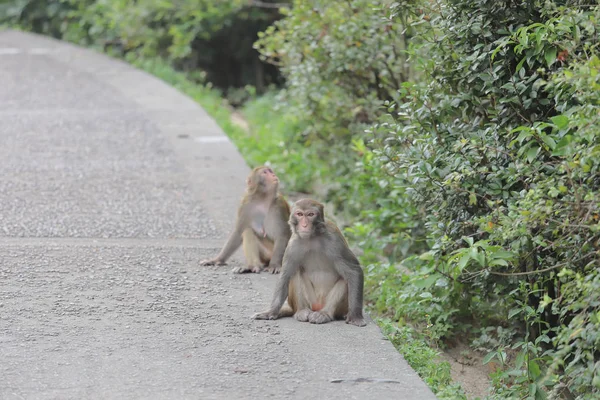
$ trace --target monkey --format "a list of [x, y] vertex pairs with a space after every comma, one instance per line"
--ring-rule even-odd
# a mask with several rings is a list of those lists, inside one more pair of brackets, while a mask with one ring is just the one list
[[199, 265], [225, 265], [227, 260], [241, 245], [246, 259], [246, 266], [234, 268], [232, 273], [244, 273], [249, 272], [260, 273], [263, 266], [268, 266], [267, 270], [272, 273], [280, 273], [283, 255], [291, 234], [289, 223], [290, 208], [285, 197], [278, 192], [279, 184], [279, 179], [270, 167], [266, 166], [255, 167], [248, 176], [246, 182], [247, 187], [237, 212], [237, 217], [234, 229], [220, 252], [215, 258], [201, 261]]
[[301, 199], [294, 204], [289, 220], [292, 234], [284, 254], [281, 274], [277, 282], [270, 309], [253, 315], [252, 319], [269, 320], [292, 316], [298, 321], [319, 324], [345, 318], [346, 323], [361, 327], [366, 325], [362, 312], [363, 302], [364, 275], [359, 262], [349, 247], [346, 240], [335, 223], [325, 219], [323, 204], [311, 199]]

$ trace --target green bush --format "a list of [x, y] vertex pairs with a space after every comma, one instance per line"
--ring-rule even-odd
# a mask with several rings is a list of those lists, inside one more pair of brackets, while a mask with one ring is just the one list
[[287, 142], [302, 143], [320, 158], [327, 160], [329, 166], [327, 175], [321, 183], [328, 185], [332, 191], [329, 197], [340, 208], [353, 206], [344, 201], [352, 197], [345, 194], [353, 184], [351, 180], [345, 180], [331, 186], [334, 177], [348, 175], [360, 157], [354, 152], [348, 151], [353, 139], [364, 137], [364, 130], [385, 111], [381, 108], [384, 101], [396, 99], [402, 83], [414, 74], [407, 61], [413, 36], [416, 30], [412, 23], [417, 17], [416, 5], [395, 3], [391, 1], [353, 0], [342, 2], [318, 0], [304, 1], [296, 0], [290, 9], [284, 12], [285, 18], [278, 21], [261, 34], [256, 46], [265, 59], [279, 66], [286, 81], [286, 87], [278, 97], [288, 113], [303, 123], [302, 130], [288, 135]]
[[[598, 53], [599, 8], [574, 2], [563, 2], [456, 0], [441, 4], [438, 10], [431, 10], [432, 39], [420, 51], [426, 55], [423, 81], [404, 85], [400, 93], [411, 101], [400, 103], [377, 126], [373, 146], [391, 197], [409, 202], [416, 211], [400, 230], [426, 242], [428, 251], [405, 258], [395, 272], [397, 295], [385, 294], [391, 279], [383, 279], [375, 288], [380, 310], [390, 309], [418, 324], [430, 320], [434, 328], [431, 337], [450, 337], [460, 331], [492, 332], [487, 327], [503, 326], [510, 331], [501, 338], [490, 338], [487, 344], [498, 347], [485, 361], [498, 358], [509, 371], [494, 376], [498, 398], [529, 396], [543, 399], [549, 391], [567, 390], [582, 399], [600, 395], [598, 360], [600, 329], [598, 319], [597, 282], [600, 232], [599, 125], [600, 81]], [[392, 231], [398, 222], [369, 211], [358, 227], [368, 224], [379, 226], [379, 232]], [[388, 271], [382, 266], [371, 266], [376, 271]]]

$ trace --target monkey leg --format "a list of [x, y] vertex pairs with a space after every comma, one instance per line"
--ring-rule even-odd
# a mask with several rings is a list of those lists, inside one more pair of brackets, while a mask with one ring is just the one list
[[246, 261], [246, 266], [234, 268], [233, 273], [245, 273], [247, 272], [260, 273], [263, 264], [261, 261], [260, 252], [262, 244], [252, 229], [248, 228], [242, 232], [242, 245]]
[[263, 265], [268, 265], [272, 257], [274, 244], [272, 241], [266, 238], [257, 238], [259, 243], [259, 258]]
[[317, 299], [314, 290], [313, 285], [305, 274], [299, 273], [294, 276], [290, 282], [290, 286], [288, 296], [288, 302], [294, 314], [293, 315], [295, 319], [301, 322], [308, 322], [310, 313], [312, 313], [312, 305], [316, 303]]
[[347, 313], [348, 307], [348, 290], [346, 280], [341, 279], [336, 282], [327, 295], [325, 299], [324, 305], [320, 310], [316, 310], [313, 306], [313, 312], [309, 313], [308, 320], [310, 323], [319, 324], [325, 323], [342, 318]]

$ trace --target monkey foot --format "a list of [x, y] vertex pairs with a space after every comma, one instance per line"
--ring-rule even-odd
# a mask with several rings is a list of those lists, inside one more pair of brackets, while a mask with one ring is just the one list
[[237, 267], [232, 270], [233, 274], [252, 273], [260, 273], [261, 271], [261, 267], [259, 266], [246, 266], [244, 267]]
[[266, 312], [257, 313], [252, 316], [251, 318], [255, 320], [273, 320], [277, 319], [277, 316], [274, 316], [270, 311], [266, 311]]
[[346, 323], [349, 324], [351, 324], [359, 327], [363, 327], [367, 325], [363, 318], [361, 317], [349, 317], [349, 315], [346, 319]]
[[299, 311], [294, 314], [294, 318], [298, 321], [303, 322], [308, 322], [309, 320], [309, 315], [310, 315], [312, 311], [309, 309], [304, 309]]
[[308, 319], [310, 323], [317, 324], [323, 324], [329, 322], [333, 320], [330, 316], [322, 312], [311, 312]]
[[269, 268], [268, 266], [267, 271], [273, 274], [277, 274], [280, 273], [281, 269], [281, 265], [269, 265]]
[[218, 266], [222, 265], [226, 265], [226, 263], [222, 261], [213, 259], [211, 260], [204, 260], [199, 263], [202, 266], [209, 266], [218, 265]]

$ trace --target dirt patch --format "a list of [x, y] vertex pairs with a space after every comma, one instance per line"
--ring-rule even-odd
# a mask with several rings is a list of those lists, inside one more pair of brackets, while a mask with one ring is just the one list
[[447, 361], [451, 367], [451, 376], [454, 381], [460, 383], [469, 400], [481, 399], [487, 394], [490, 384], [489, 374], [491, 371], [488, 365], [483, 365], [482, 360], [485, 355], [475, 352], [466, 345], [460, 344], [441, 353], [440, 357], [443, 361]]
[[241, 128], [247, 133], [251, 132], [250, 131], [249, 123], [247, 121], [241, 113], [235, 110], [232, 110], [230, 119], [233, 124]]

